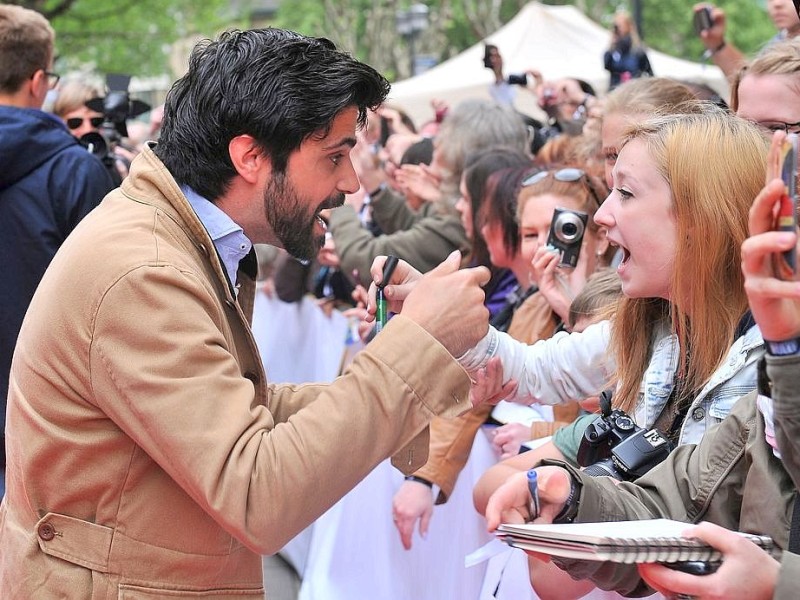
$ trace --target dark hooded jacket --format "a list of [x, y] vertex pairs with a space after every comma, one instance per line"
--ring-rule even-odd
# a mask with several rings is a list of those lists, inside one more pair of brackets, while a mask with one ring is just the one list
[[[2, 283], [0, 287], [0, 426], [0, 436], [4, 433], [6, 400], [12, 355], [25, 312], [42, 275], [61, 244], [76, 225], [112, 188], [111, 180], [101, 162], [84, 149], [57, 118], [40, 110], [0, 106], [0, 259], [2, 263]], [[0, 466], [5, 462], [3, 447], [0, 443]]]

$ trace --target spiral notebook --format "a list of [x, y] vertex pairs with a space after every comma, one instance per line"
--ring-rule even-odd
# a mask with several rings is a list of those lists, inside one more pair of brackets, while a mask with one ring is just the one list
[[[497, 531], [498, 537], [513, 547], [566, 558], [627, 563], [701, 561], [718, 561], [722, 558], [720, 552], [698, 539], [683, 537], [682, 533], [692, 525], [683, 522], [665, 519], [571, 524], [502, 524]], [[780, 550], [768, 536], [740, 533], [776, 558], [780, 557]]]

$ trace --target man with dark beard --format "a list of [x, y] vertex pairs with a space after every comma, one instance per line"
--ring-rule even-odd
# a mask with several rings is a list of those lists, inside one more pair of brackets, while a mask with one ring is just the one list
[[42, 280], [22, 326], [11, 369], [7, 431], [7, 493], [0, 510], [0, 598], [148, 597], [264, 598], [260, 554], [273, 554], [341, 497], [388, 455], [408, 474], [418, 469], [427, 456], [427, 425], [434, 415], [457, 415], [469, 408], [469, 378], [454, 358], [476, 343], [488, 329], [481, 287], [490, 277], [486, 269], [459, 270], [457, 253], [425, 276], [394, 319], [332, 385], [268, 385], [249, 325], [256, 272], [252, 243], [275, 243], [301, 258], [314, 256], [326, 231], [318, 215], [360, 187], [349, 156], [367, 111], [384, 101], [389, 84], [373, 69], [336, 50], [331, 42], [274, 29], [229, 32], [194, 49], [188, 70], [167, 95], [161, 140], [134, 160], [129, 176], [67, 239]]

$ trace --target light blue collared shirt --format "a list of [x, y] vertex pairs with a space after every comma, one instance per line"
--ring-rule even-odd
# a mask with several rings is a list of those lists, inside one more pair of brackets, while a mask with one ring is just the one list
[[238, 225], [223, 211], [210, 201], [201, 196], [190, 187], [183, 185], [181, 189], [201, 222], [209, 234], [220, 257], [233, 288], [238, 291], [236, 286], [239, 261], [249, 253], [252, 247], [252, 243], [245, 235], [242, 228]]

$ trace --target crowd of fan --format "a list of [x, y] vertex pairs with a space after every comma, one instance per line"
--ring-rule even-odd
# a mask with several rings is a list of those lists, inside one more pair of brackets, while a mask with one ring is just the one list
[[[629, 413], [642, 429], [658, 428], [676, 448], [689, 445], [710, 454], [737, 434], [728, 414], [742, 422], [750, 417], [738, 398], [756, 390], [766, 345], [748, 302], [740, 260], [753, 201], [763, 190], [770, 139], [774, 132], [800, 133], [800, 19], [789, 0], [766, 3], [780, 33], [754, 57], [746, 58], [726, 39], [725, 12], [711, 6], [711, 26], [699, 33], [711, 59], [731, 78], [729, 101], [695, 82], [666, 79], [653, 73], [630, 17], [617, 17], [605, 63], [610, 73], [609, 91], [601, 94], [574, 74], [547, 81], [532, 66], [526, 86], [508, 84], [498, 47], [487, 48], [487, 65], [497, 75], [486, 99], [470, 99], [453, 106], [436, 101], [429, 123], [415, 124], [397, 106], [385, 105], [372, 113], [350, 156], [362, 187], [339, 208], [326, 210], [327, 242], [313, 262], [299, 262], [282, 251], [263, 252], [262, 292], [292, 303], [311, 293], [325, 311], [340, 310], [358, 326], [362, 342], [368, 345], [376, 332], [365, 316], [375, 257], [392, 254], [423, 274], [460, 251], [463, 267], [487, 266], [492, 277], [484, 289], [492, 327], [486, 342], [459, 358], [466, 370], [481, 368], [491, 356], [502, 356], [504, 384], [513, 380], [514, 392], [495, 406], [483, 405], [457, 419], [434, 418], [428, 464], [392, 489], [374, 489], [373, 497], [389, 506], [394, 526], [380, 532], [413, 554], [424, 543], [439, 506], [449, 502], [456, 486], [474, 486], [474, 504], [494, 528], [502, 520], [525, 519], [512, 487], [522, 481], [517, 474], [554, 459], [593, 494], [629, 494], [620, 502], [641, 517], [636, 485], [597, 486], [579, 473], [579, 449], [585, 428], [597, 417], [597, 395], [612, 389], [614, 406]], [[26, 74], [0, 80], [2, 128], [10, 128], [8, 114], [24, 107], [29, 137], [73, 156], [62, 177], [73, 184], [42, 188], [43, 166], [20, 168], [21, 177], [0, 185], [0, 238], [10, 280], [20, 282], [13, 293], [4, 285], [0, 394], [5, 394], [16, 333], [37, 282], [62, 240], [125, 174], [140, 142], [157, 137], [157, 125], [117, 144], [112, 162], [104, 164], [67, 136], [99, 132], [105, 116], [86, 104], [105, 92], [78, 79], [62, 81], [49, 72], [37, 83]], [[645, 484], [664, 514], [692, 522], [707, 519], [732, 529], [760, 528], [788, 548], [793, 482], [780, 467], [778, 448], [766, 447], [776, 496], [767, 519], [744, 501], [738, 508], [719, 491], [713, 501], [669, 488], [671, 477], [690, 487], [698, 482], [686, 451], [655, 468]], [[626, 592], [645, 592], [638, 575], [583, 570], [580, 582], [567, 575], [576, 566], [529, 559], [530, 598], [577, 598], [593, 592], [594, 582]], [[770, 595], [777, 582], [777, 561], [748, 549], [734, 550], [718, 572], [734, 588], [733, 568], [749, 560], [749, 570]], [[35, 225], [19, 206], [11, 213], [5, 198], [14, 195], [65, 209], [52, 220], [57, 236], [18, 229], [20, 221]], [[364, 531], [342, 531], [340, 549], [368, 564], [376, 542], [363, 543]], [[354, 580], [366, 599], [385, 596], [367, 567], [337, 576]], [[583, 217], [577, 241], [554, 238], [559, 214]], [[510, 569], [473, 591], [510, 589], [521, 571]], [[42, 107], [49, 89], [58, 92], [51, 111], [67, 125], [54, 132], [51, 117], [27, 112]], [[521, 114], [513, 107], [516, 93], [535, 94], [541, 114]], [[325, 599], [354, 597], [334, 574], [326, 574]], [[667, 575], [646, 569], [641, 575], [654, 591], [671, 593]], [[0, 152], [23, 162], [41, 147], [7, 148], [9, 136], [1, 136]], [[469, 461], [482, 461], [480, 481], [459, 478]], [[25, 237], [43, 242], [35, 258], [19, 256]], [[611, 518], [581, 504], [579, 517]], [[444, 582], [462, 577], [456, 570], [438, 574]], [[720, 488], [736, 487], [731, 475], [720, 478]], [[485, 522], [463, 518], [464, 527], [485, 527]], [[452, 547], [461, 558], [477, 548]], [[8, 92], [25, 81], [26, 94]], [[753, 493], [743, 483], [738, 500]], [[491, 455], [475, 450], [480, 443], [492, 449]], [[415, 577], [398, 569], [398, 581]], [[456, 516], [474, 509], [464, 502]], [[302, 589], [299, 597], [323, 597]]]

